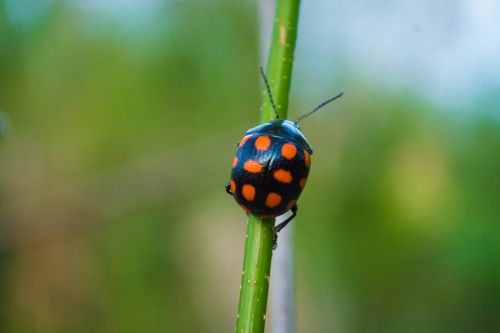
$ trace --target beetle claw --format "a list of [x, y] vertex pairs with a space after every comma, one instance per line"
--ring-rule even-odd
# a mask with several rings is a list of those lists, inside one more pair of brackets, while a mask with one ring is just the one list
[[225, 188], [226, 192], [230, 195], [233, 195], [232, 191], [231, 193], [230, 182], [228, 182], [225, 184]]

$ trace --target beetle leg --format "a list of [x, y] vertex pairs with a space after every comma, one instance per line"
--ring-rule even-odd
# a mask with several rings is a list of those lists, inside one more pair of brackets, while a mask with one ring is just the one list
[[277, 247], [277, 244], [278, 234], [297, 214], [298, 206], [295, 204], [291, 209], [292, 215], [289, 217], [287, 219], [276, 226], [274, 227], [273, 236], [273, 249], [274, 251]]
[[275, 227], [275, 232], [277, 233], [281, 231], [297, 214], [297, 212], [298, 208], [296, 204], [291, 208], [292, 215], [282, 222]]
[[231, 193], [230, 182], [228, 182], [225, 184], [225, 188], [226, 192], [230, 195], [233, 195], [232, 191]]

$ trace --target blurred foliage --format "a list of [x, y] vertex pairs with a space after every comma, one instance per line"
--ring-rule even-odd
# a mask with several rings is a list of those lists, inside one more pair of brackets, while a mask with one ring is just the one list
[[[0, 332], [227, 332], [234, 327], [245, 229], [243, 213], [223, 191], [236, 143], [257, 118], [259, 90], [256, 12], [250, 5], [219, 1], [209, 5], [173, 2], [161, 6], [146, 24], [125, 32], [105, 16], [91, 15], [68, 3], [56, 2], [30, 25], [16, 26], [5, 10], [12, 1], [0, 2], [0, 295]], [[500, 203], [500, 126], [490, 111], [465, 119], [411, 96], [362, 85], [362, 78], [352, 78], [324, 87], [329, 91], [345, 90], [346, 96], [328, 111], [305, 120], [302, 126], [315, 151], [309, 184], [301, 200], [297, 230], [297, 311], [299, 332], [500, 332]], [[292, 97], [292, 114], [300, 114], [316, 101], [297, 101]], [[300, 78], [294, 81], [293, 91], [300, 90]]]

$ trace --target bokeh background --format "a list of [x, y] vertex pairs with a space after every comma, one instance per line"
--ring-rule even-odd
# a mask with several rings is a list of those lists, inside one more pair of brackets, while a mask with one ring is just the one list
[[[245, 215], [224, 191], [237, 140], [256, 123], [261, 96], [258, 70], [261, 51], [259, 8], [255, 1], [82, 0], [0, 0], [0, 333], [115, 332], [229, 332], [234, 329], [245, 229]], [[500, 332], [500, 4], [493, 0], [461, 1], [393, 1], [303, 0], [289, 115], [294, 118], [341, 90], [345, 96], [301, 124], [315, 151], [308, 185], [301, 199], [299, 217], [295, 223], [298, 332], [405, 332]]]

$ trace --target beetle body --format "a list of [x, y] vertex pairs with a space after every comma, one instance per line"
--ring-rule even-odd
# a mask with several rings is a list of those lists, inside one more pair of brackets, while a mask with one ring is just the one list
[[281, 230], [295, 217], [298, 208], [296, 203], [306, 183], [309, 172], [311, 161], [310, 156], [313, 152], [311, 147], [301, 132], [298, 122], [314, 113], [329, 103], [342, 96], [343, 92], [325, 101], [312, 110], [302, 115], [294, 122], [287, 120], [279, 119], [279, 114], [273, 99], [269, 83], [261, 66], [260, 71], [266, 87], [275, 116], [274, 120], [255, 127], [247, 131], [245, 135], [238, 145], [237, 153], [233, 161], [230, 181], [226, 183], [226, 192], [234, 197], [237, 203], [249, 214], [266, 219], [272, 219], [291, 210], [292, 214], [282, 222], [274, 227], [274, 247], [276, 247], [277, 233]]
[[228, 192], [232, 194], [237, 203], [248, 213], [263, 218], [273, 218], [283, 214], [291, 209], [296, 209], [296, 203], [306, 183], [310, 167], [310, 157], [312, 149], [300, 130], [297, 124], [288, 120], [274, 120], [248, 130], [238, 145], [237, 152], [233, 162], [230, 180], [227, 187]]

